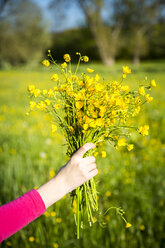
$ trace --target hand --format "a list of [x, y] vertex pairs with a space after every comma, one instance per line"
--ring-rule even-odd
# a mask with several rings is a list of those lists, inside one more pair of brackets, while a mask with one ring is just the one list
[[59, 176], [64, 178], [64, 182], [66, 190], [66, 194], [67, 193], [73, 190], [84, 183], [89, 180], [96, 175], [97, 175], [98, 171], [96, 167], [95, 161], [95, 157], [94, 156], [90, 156], [83, 158], [83, 155], [89, 150], [95, 147], [96, 146], [92, 143], [87, 143], [84, 145], [76, 151], [66, 165], [62, 167], [56, 176], [57, 177]]
[[37, 190], [44, 202], [46, 207], [47, 208], [60, 199], [65, 195], [92, 178], [93, 177], [98, 173], [95, 162], [95, 158], [94, 156], [90, 156], [83, 158], [83, 155], [89, 150], [95, 147], [96, 146], [92, 143], [86, 143], [86, 144], [76, 151], [66, 165], [63, 166], [56, 175], [56, 176], [43, 185], [38, 188]]

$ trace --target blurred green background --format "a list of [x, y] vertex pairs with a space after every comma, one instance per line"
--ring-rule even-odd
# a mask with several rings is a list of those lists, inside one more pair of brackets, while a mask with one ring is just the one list
[[[150, 135], [146, 137], [135, 135], [130, 138], [130, 142], [135, 145], [135, 149], [130, 152], [125, 150], [117, 151], [108, 144], [102, 145], [96, 162], [100, 172], [96, 177], [100, 211], [104, 212], [108, 208], [112, 206], [121, 207], [126, 211], [126, 218], [132, 224], [132, 228], [126, 229], [123, 220], [112, 211], [107, 214], [104, 220], [106, 224], [104, 228], [100, 226], [98, 221], [90, 228], [82, 229], [80, 240], [76, 240], [75, 234], [76, 230], [73, 213], [70, 204], [70, 196], [68, 195], [48, 209], [48, 211], [38, 219], [2, 243], [0, 247], [55, 247], [82, 248], [86, 247], [109, 248], [165, 248], [165, 179], [165, 134], [164, 130], [165, 122], [165, 83], [165, 16], [164, 1], [144, 0], [118, 0], [114, 1], [78, 0], [68, 1], [62, 0], [54, 1], [24, 0], [0, 0], [0, 7], [0, 205], [8, 202], [37, 186], [41, 185], [57, 173], [58, 169], [67, 162], [65, 140], [59, 131], [52, 137], [49, 117], [40, 112], [34, 112], [27, 117], [26, 113], [28, 108], [27, 85], [34, 84], [40, 88], [52, 87], [51, 77], [52, 71], [41, 66], [41, 62], [46, 56], [48, 48], [52, 50], [55, 59], [62, 62], [64, 53], [71, 53], [73, 63], [76, 61], [76, 51], [90, 57], [90, 65], [81, 65], [80, 74], [88, 66], [92, 68], [103, 78], [110, 81], [117, 80], [121, 77], [123, 65], [129, 65], [133, 73], [127, 77], [127, 83], [135, 89], [146, 76], [150, 79], [155, 79], [157, 86], [151, 93], [154, 98], [153, 102], [143, 107], [143, 113], [135, 121], [150, 124]], [[101, 151], [107, 151], [107, 158], [101, 158]]]

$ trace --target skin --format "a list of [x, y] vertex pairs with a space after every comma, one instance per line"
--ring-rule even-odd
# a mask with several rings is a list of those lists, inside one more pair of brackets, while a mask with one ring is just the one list
[[95, 145], [92, 143], [86, 143], [79, 149], [75, 152], [71, 158], [58, 172], [55, 177], [54, 177], [43, 185], [38, 188], [37, 190], [44, 202], [46, 207], [47, 208], [59, 200], [65, 195], [78, 187], [95, 176], [96, 174], [97, 176], [98, 171], [96, 167], [95, 158], [94, 156], [90, 156], [83, 158], [83, 155], [89, 150], [95, 148]]

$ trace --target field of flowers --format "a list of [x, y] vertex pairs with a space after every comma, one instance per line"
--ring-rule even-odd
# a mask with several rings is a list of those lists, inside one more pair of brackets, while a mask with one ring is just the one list
[[[164, 80], [165, 62], [145, 63], [136, 68], [130, 65], [133, 73], [126, 79], [126, 83], [133, 88], [138, 86], [141, 81], [147, 76], [149, 80], [155, 79], [157, 86], [150, 94], [155, 98], [150, 104], [146, 103], [143, 107], [143, 112], [138, 121], [150, 125], [149, 136], [143, 137], [137, 134], [130, 137], [129, 143], [134, 144], [134, 149], [129, 152], [125, 147], [119, 151], [115, 149], [108, 143], [100, 147], [100, 151], [96, 158], [96, 163], [99, 169], [99, 173], [96, 177], [100, 211], [104, 212], [110, 207], [120, 207], [125, 210], [127, 220], [133, 225], [127, 229], [122, 219], [116, 214], [115, 210], [109, 211], [102, 220], [96, 216], [94, 224], [91, 228], [87, 227], [81, 231], [80, 239], [76, 240], [76, 230], [73, 215], [75, 209], [71, 209], [70, 196], [68, 195], [47, 210], [45, 214], [1, 244], [0, 247], [25, 247], [69, 247], [76, 248], [80, 247], [115, 248], [141, 248], [145, 247], [160, 248], [165, 247], [165, 182], [164, 178], [165, 172], [165, 134], [164, 130], [165, 120], [165, 87]], [[41, 67], [35, 70], [23, 68], [12, 70], [0, 71], [0, 186], [0, 205], [8, 202], [28, 191], [39, 186], [55, 175], [59, 168], [67, 162], [65, 139], [59, 131], [52, 135], [50, 121], [50, 117], [38, 112], [33, 112], [26, 116], [29, 101], [26, 89], [29, 84], [34, 84], [39, 88], [52, 88], [53, 83], [50, 79], [53, 72]], [[107, 68], [102, 65], [94, 64], [90, 65], [99, 75], [107, 80], [119, 80], [123, 64], [119, 63], [113, 67]], [[136, 81], [136, 86], [130, 83]], [[86, 68], [85, 64], [82, 69]]]

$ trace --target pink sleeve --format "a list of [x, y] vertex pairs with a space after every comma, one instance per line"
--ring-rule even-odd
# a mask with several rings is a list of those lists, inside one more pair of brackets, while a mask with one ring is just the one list
[[0, 242], [12, 235], [19, 230], [35, 219], [37, 218], [46, 211], [46, 208], [44, 203], [39, 193], [34, 189], [31, 190], [20, 197], [0, 207]]

